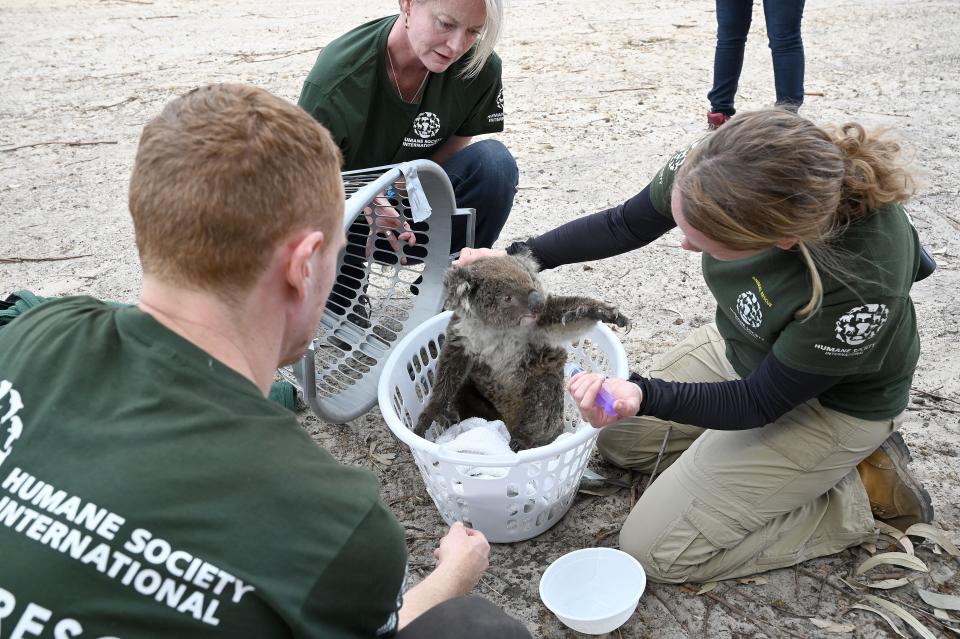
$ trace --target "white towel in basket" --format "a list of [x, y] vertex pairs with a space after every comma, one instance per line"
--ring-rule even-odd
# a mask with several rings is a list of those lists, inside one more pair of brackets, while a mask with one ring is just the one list
[[444, 450], [462, 453], [485, 455], [498, 455], [513, 453], [509, 447], [510, 435], [505, 426], [504, 422], [499, 420], [489, 421], [476, 417], [472, 417], [453, 425], [436, 438], [435, 442]]
[[[437, 437], [435, 441], [442, 451], [480, 455], [516, 455], [509, 447], [510, 435], [503, 421], [489, 421], [475, 417], [453, 425]], [[465, 472], [469, 477], [486, 478], [499, 478], [508, 475], [508, 468], [478, 466], [469, 469]]]

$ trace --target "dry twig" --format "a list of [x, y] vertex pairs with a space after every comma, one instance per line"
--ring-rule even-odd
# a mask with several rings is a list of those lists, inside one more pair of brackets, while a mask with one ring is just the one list
[[81, 254], [83, 255], [63, 256], [35, 257], [24, 257], [20, 256], [4, 257], [0, 257], [0, 263], [17, 263], [40, 262], [48, 262], [70, 260], [91, 256], [93, 254]]
[[321, 46], [311, 48], [284, 52], [283, 54], [272, 57], [257, 57], [268, 54], [264, 53], [239, 53], [233, 54], [236, 59], [228, 61], [228, 63], [236, 63], [243, 62], [252, 63], [276, 60], [289, 57], [300, 54], [320, 51], [325, 47]]
[[806, 635], [802, 635], [787, 628], [779, 627], [764, 619], [759, 617], [755, 617], [727, 600], [711, 592], [707, 592], [702, 595], [707, 597], [722, 605], [731, 611], [757, 626], [763, 625], [798, 639], [806, 639]]
[[648, 592], [663, 606], [685, 632], [687, 636], [692, 636], [690, 630], [686, 625], [668, 604], [659, 595], [656, 590], [651, 588]]
[[960, 405], [960, 400], [949, 397], [938, 395], [934, 393], [915, 387], [911, 387], [911, 390], [918, 394], [926, 396], [939, 401], [948, 401]]
[[126, 104], [140, 99], [136, 96], [130, 96], [118, 102], [110, 104], [104, 105], [98, 105], [86, 108], [80, 110], [83, 112], [88, 112], [107, 109]]
[[486, 580], [481, 577], [479, 581], [480, 581], [481, 584], [494, 593], [502, 597], [503, 597], [502, 593], [501, 593], [491, 586]]
[[388, 506], [392, 507], [398, 503], [417, 497], [418, 495], [412, 493], [399, 497], [395, 498], [387, 502]]
[[960, 410], [951, 409], [940, 406], [908, 406], [906, 410], [911, 411], [917, 412], [926, 410], [944, 412], [954, 414], [960, 414]]
[[592, 546], [598, 546], [601, 542], [619, 532], [621, 526], [615, 526], [610, 529], [605, 531], [602, 531], [593, 537]]
[[645, 90], [654, 90], [658, 88], [658, 87], [650, 85], [642, 85], [644, 86], [628, 87], [624, 88], [608, 89], [600, 89], [599, 92], [602, 93], [625, 92], [629, 92]]
[[117, 140], [103, 140], [81, 141], [68, 141], [54, 140], [21, 145], [4, 148], [0, 148], [0, 152], [9, 152], [21, 149], [49, 145], [81, 146], [85, 146], [107, 144], [117, 144]]

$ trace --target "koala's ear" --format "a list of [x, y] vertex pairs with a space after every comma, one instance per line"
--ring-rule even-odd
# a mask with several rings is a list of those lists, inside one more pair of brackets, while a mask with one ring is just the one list
[[537, 277], [541, 269], [539, 263], [528, 248], [523, 248], [511, 256], [521, 265], [521, 266], [535, 278]]
[[458, 310], [465, 311], [469, 310], [469, 297], [474, 285], [472, 274], [468, 267], [455, 267], [448, 270], [444, 277], [444, 287], [447, 307], [453, 310]]

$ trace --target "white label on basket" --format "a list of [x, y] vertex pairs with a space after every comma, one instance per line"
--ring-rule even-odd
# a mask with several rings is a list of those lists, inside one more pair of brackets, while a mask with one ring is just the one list
[[403, 173], [405, 180], [405, 186], [410, 204], [412, 216], [415, 222], [421, 222], [429, 217], [432, 213], [432, 209], [420, 183], [417, 171], [416, 166], [410, 163], [403, 163], [398, 168]]

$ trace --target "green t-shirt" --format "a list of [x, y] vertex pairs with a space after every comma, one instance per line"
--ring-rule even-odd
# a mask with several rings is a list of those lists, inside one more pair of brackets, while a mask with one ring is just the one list
[[[806, 265], [799, 251], [771, 248], [749, 258], [723, 262], [703, 253], [702, 268], [705, 280], [717, 302], [716, 324], [726, 343], [726, 355], [739, 375], [747, 376], [772, 349], [778, 360], [794, 369], [815, 374], [842, 376], [843, 380], [818, 397], [823, 406], [863, 419], [886, 419], [901, 413], [907, 406], [910, 386], [920, 350], [915, 314], [909, 292], [919, 265], [919, 239], [902, 205], [891, 203], [851, 224], [837, 243], [847, 275], [819, 270], [824, 289], [821, 309], [804, 322], [794, 315], [809, 302], [812, 290]], [[651, 183], [651, 201], [661, 214], [672, 217], [670, 199], [675, 176], [690, 148], [675, 154]]]
[[331, 42], [319, 55], [303, 87], [298, 104], [328, 129], [344, 155], [344, 170], [367, 168], [431, 157], [450, 136], [471, 136], [503, 131], [503, 96], [500, 58], [493, 53], [476, 77], [468, 79], [458, 77], [466, 62], [466, 55], [442, 73], [429, 75], [419, 103], [409, 104], [401, 100], [395, 87], [388, 78], [385, 59], [388, 33], [399, 16], [390, 16], [362, 25]]
[[134, 307], [113, 309], [91, 298], [64, 298], [34, 308], [0, 331], [0, 622], [7, 633], [25, 622], [29, 635], [100, 637], [285, 637], [356, 638], [393, 633], [407, 566], [403, 531], [379, 497], [376, 479], [368, 472], [340, 465], [310, 439], [290, 412], [270, 401], [248, 380]]

